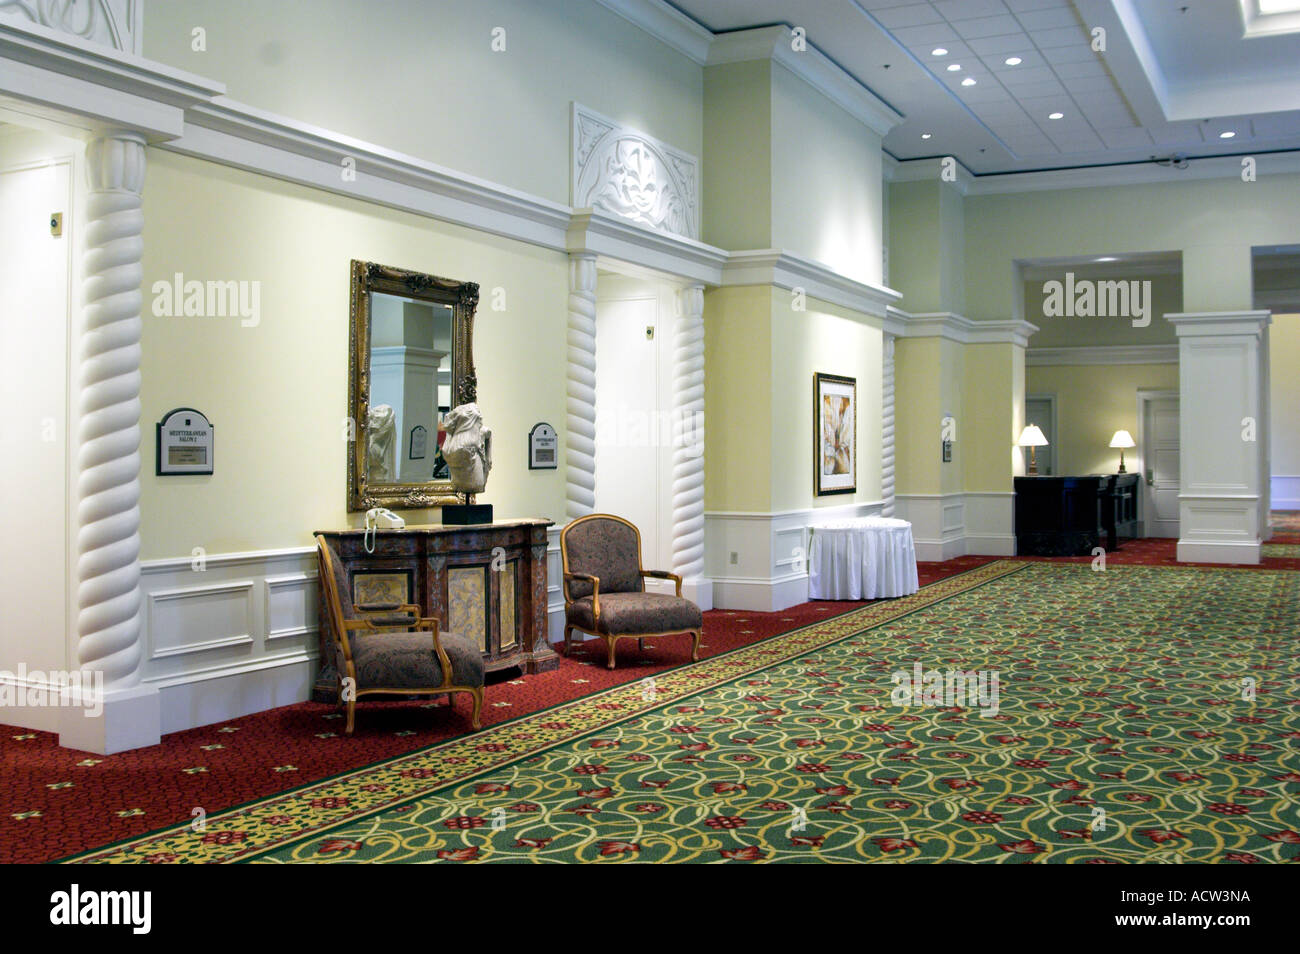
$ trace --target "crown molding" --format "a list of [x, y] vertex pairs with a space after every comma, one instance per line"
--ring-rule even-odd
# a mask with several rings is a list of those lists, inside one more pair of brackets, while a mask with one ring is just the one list
[[905, 315], [903, 337], [911, 338], [928, 337], [941, 337], [963, 344], [1012, 344], [1022, 348], [1027, 348], [1029, 336], [1040, 329], [1036, 326], [1022, 319], [975, 321], [958, 314], [950, 312], [908, 314], [899, 311], [900, 316]]
[[883, 286], [856, 280], [840, 274], [822, 263], [779, 249], [762, 249], [730, 252], [722, 271], [722, 285], [727, 286], [768, 285], [789, 289], [803, 289], [807, 296], [825, 301], [871, 316], [886, 319], [889, 307], [902, 298], [901, 293]]
[[225, 85], [117, 49], [31, 23], [0, 21], [0, 99], [9, 110], [97, 134], [124, 131], [137, 132], [151, 143], [182, 134], [185, 110], [225, 93]]
[[595, 0], [600, 4], [701, 66], [708, 60], [710, 45], [714, 38], [713, 33], [669, 4], [653, 0]]
[[716, 286], [723, 283], [723, 272], [730, 255], [726, 251], [686, 237], [653, 229], [593, 209], [578, 209], [572, 213], [566, 237], [566, 250], [572, 254], [593, 254], [598, 257], [627, 262], [678, 278]]
[[1155, 345], [1136, 345], [1053, 347], [1029, 348], [1026, 353], [1026, 366], [1089, 366], [1175, 364], [1179, 363], [1179, 348], [1177, 344], [1159, 344]]
[[[278, 116], [222, 97], [190, 110], [183, 137], [163, 144], [162, 148], [335, 193], [409, 211], [552, 249], [564, 250], [571, 215], [568, 207], [347, 136]], [[344, 179], [344, 160], [352, 160], [354, 177]]]
[[711, 66], [766, 59], [780, 64], [813, 87], [882, 137], [903, 120], [903, 116], [878, 97], [859, 81], [811, 44], [799, 51], [793, 50], [791, 29], [782, 24], [718, 34], [711, 44], [706, 65]]
[[[886, 173], [884, 177], [890, 183], [901, 182], [934, 181], [950, 186], [964, 196], [968, 194], [976, 178], [956, 157], [929, 157], [922, 159], [903, 161], [894, 160], [892, 166], [884, 167]], [[942, 163], [945, 158], [952, 158], [955, 163], [955, 179], [947, 180], [942, 177], [943, 169]]]

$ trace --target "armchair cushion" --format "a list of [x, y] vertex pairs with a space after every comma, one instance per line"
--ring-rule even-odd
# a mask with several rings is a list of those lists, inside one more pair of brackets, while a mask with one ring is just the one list
[[600, 617], [598, 628], [593, 618], [591, 597], [575, 600], [569, 607], [568, 622], [590, 631], [619, 635], [645, 633], [667, 633], [698, 630], [702, 627], [702, 612], [696, 604], [687, 599], [667, 594], [640, 592], [622, 592], [606, 594], [602, 586], [600, 597]]
[[[568, 568], [571, 572], [589, 574], [599, 578], [602, 606], [606, 594], [625, 592], [640, 592], [643, 588], [640, 566], [639, 540], [636, 529], [630, 525], [611, 518], [589, 519], [565, 532], [564, 539]], [[569, 591], [574, 599], [590, 596], [593, 589], [589, 581], [578, 579], [569, 580]]]
[[[377, 688], [432, 688], [443, 684], [443, 672], [430, 632], [354, 632], [349, 635], [358, 690]], [[469, 638], [458, 634], [440, 633], [440, 641], [452, 664], [452, 684], [463, 686], [484, 686], [484, 668], [481, 651]]]

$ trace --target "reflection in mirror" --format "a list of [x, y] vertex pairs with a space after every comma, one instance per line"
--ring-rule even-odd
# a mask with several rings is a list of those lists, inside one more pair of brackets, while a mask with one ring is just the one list
[[477, 401], [477, 380], [473, 360], [473, 325], [479, 290], [478, 284], [354, 259], [350, 265], [349, 388], [347, 427], [347, 500], [350, 513], [378, 507], [390, 509], [437, 507], [458, 502], [442, 452], [445, 437], [444, 426], [452, 408]]
[[447, 466], [440, 453], [444, 435], [440, 427], [442, 418], [452, 407], [453, 313], [451, 305], [378, 292], [370, 292], [370, 358], [371, 380], [368, 425], [367, 473], [369, 485], [411, 484], [448, 478]]

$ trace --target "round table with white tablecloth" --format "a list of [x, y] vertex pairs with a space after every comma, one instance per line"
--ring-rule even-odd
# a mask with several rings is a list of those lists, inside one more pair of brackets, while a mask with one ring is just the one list
[[865, 517], [813, 525], [811, 529], [809, 572], [809, 595], [811, 599], [864, 600], [903, 596], [918, 591], [919, 583], [911, 524], [901, 518]]

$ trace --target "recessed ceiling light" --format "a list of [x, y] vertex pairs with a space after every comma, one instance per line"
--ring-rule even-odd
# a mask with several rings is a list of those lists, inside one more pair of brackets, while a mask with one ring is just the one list
[[1219, 138], [1224, 139], [1230, 139], [1236, 136], [1234, 131], [1226, 131], [1219, 134]]
[[1104, 256], [1096, 259], [1097, 262], [1101, 263], [1118, 261], [1118, 258], [1114, 256]]
[[936, 57], [944, 56], [948, 54], [947, 48], [937, 47], [932, 50], [932, 55]]
[[1011, 56], [1013, 57], [1009, 57], [1004, 61], [1005, 65], [1012, 66], [1016, 66], [1021, 64], [1022, 60], [1020, 57]]
[[1054, 112], [1049, 115], [1048, 119], [1054, 120], [1058, 120], [1063, 118], [1063, 113], [1059, 112]]
[[976, 80], [970, 77], [966, 77], [961, 81], [961, 85], [969, 87], [970, 86], [976, 85]]
[[953, 72], [957, 71], [961, 69], [961, 65], [957, 63], [953, 63], [948, 66], [947, 69], [949, 72]]
[[921, 135], [922, 140], [927, 140], [931, 138], [933, 134], [929, 133], [925, 133]]

